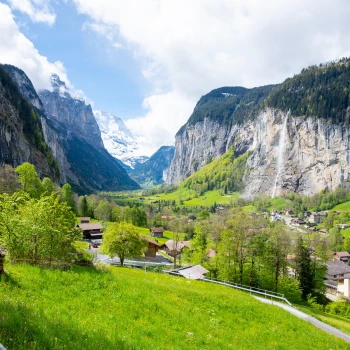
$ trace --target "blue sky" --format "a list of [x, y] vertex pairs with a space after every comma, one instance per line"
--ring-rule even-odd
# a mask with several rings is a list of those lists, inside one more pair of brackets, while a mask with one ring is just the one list
[[56, 16], [55, 24], [51, 27], [41, 23], [33, 23], [27, 15], [15, 10], [13, 11], [23, 33], [30, 39], [41, 54], [48, 57], [49, 61], [53, 62], [59, 60], [63, 62], [68, 74], [70, 82], [78, 89], [82, 89], [87, 97], [93, 101], [94, 108], [110, 112], [115, 114], [123, 119], [143, 115], [142, 101], [149, 92], [150, 88], [149, 84], [142, 76], [138, 62], [134, 58], [132, 52], [109, 47], [108, 41], [102, 36], [90, 30], [83, 30], [83, 25], [89, 20], [86, 15], [78, 14], [73, 3], [53, 3]]

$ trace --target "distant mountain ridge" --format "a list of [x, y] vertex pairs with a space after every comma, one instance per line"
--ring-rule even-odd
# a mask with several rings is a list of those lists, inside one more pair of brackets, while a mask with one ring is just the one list
[[145, 162], [149, 157], [144, 154], [140, 145], [144, 138], [144, 137], [135, 135], [125, 124], [122, 119], [117, 117], [111, 113], [95, 110], [94, 113], [95, 117], [100, 129], [103, 142], [106, 149], [112, 156], [120, 160], [129, 167], [134, 168], [137, 164]]
[[152, 187], [162, 183], [166, 181], [169, 167], [173, 158], [175, 149], [174, 146], [163, 146], [158, 150], [145, 162], [136, 164], [134, 169], [129, 168], [128, 172], [132, 179], [133, 179], [143, 187]]

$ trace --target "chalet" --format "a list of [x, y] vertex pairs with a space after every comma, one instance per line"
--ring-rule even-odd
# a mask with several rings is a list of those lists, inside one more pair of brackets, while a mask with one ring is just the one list
[[341, 261], [346, 264], [348, 264], [350, 260], [350, 254], [346, 251], [342, 251], [344, 252], [334, 252], [333, 255], [334, 259], [340, 261]]
[[156, 241], [144, 236], [142, 237], [147, 243], [147, 249], [145, 253], [145, 257], [147, 257], [156, 258], [156, 254], [157, 252], [160, 248], [160, 244]]
[[310, 217], [312, 213], [308, 211], [305, 211], [304, 213], [304, 217], [307, 218], [309, 218]]
[[320, 234], [324, 235], [328, 234], [328, 230], [324, 229], [320, 229], [319, 232]]
[[189, 215], [191, 216], [188, 216], [188, 223], [193, 222], [195, 222], [197, 219], [197, 217], [193, 215]]
[[190, 241], [180, 241], [168, 240], [168, 241], [164, 243], [161, 247], [167, 254], [173, 257], [176, 255], [177, 256], [181, 255], [181, 252], [182, 254], [184, 248], [190, 248]]
[[315, 232], [319, 230], [315, 227], [309, 227], [308, 230], [312, 232]]
[[204, 274], [210, 272], [200, 265], [194, 265], [196, 266], [192, 266], [178, 269], [177, 272], [182, 276], [188, 279], [198, 280], [201, 279], [205, 278]]
[[97, 222], [93, 223], [82, 223], [78, 225], [83, 231], [83, 238], [86, 239], [102, 239], [103, 234], [102, 230], [103, 228], [101, 224]]
[[152, 236], [153, 237], [161, 238], [163, 237], [164, 229], [163, 227], [155, 227], [157, 228], [152, 228], [151, 227], [150, 232]]
[[79, 220], [81, 224], [86, 223], [90, 223], [90, 217], [80, 217]]
[[346, 298], [350, 298], [350, 266], [347, 265], [340, 261], [334, 260], [336, 261], [327, 261], [327, 270], [324, 282], [327, 288], [327, 293], [337, 296], [343, 296]]

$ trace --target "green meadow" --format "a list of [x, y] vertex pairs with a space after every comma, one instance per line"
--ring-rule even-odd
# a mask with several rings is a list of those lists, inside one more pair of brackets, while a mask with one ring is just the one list
[[350, 211], [350, 201], [343, 203], [335, 206], [332, 210], [333, 211]]
[[65, 271], [47, 269], [25, 265], [5, 265], [8, 276], [0, 280], [0, 341], [8, 350], [53, 349], [119, 349], [298, 349], [350, 349], [350, 345], [328, 334], [274, 306], [262, 304], [247, 294], [228, 288], [199, 281], [192, 281], [176, 277], [126, 268], [112, 268], [102, 271], [85, 267], [74, 267]]

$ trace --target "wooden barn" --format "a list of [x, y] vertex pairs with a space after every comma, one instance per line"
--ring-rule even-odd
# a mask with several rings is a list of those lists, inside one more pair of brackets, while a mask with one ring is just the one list
[[147, 250], [145, 253], [145, 257], [147, 257], [156, 258], [156, 254], [160, 247], [159, 243], [154, 240], [151, 239], [147, 237], [143, 237], [143, 238], [147, 243]]
[[152, 228], [151, 227], [150, 232], [153, 237], [161, 238], [163, 237], [164, 229], [163, 227], [157, 227], [156, 228]]
[[102, 230], [103, 228], [101, 224], [97, 222], [95, 223], [83, 223], [78, 225], [83, 231], [83, 238], [86, 239], [102, 239], [103, 234]]
[[81, 224], [88, 223], [90, 223], [90, 217], [80, 217], [79, 219]]

